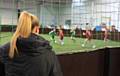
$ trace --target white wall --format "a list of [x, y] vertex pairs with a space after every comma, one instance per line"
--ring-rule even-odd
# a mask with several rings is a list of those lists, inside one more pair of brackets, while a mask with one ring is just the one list
[[[120, 31], [120, 19], [119, 18], [120, 18], [120, 12], [117, 12], [117, 11], [120, 11], [119, 7], [120, 8], [120, 4], [119, 3], [120, 1], [119, 0], [98, 0], [94, 2], [98, 3], [97, 5], [96, 4], [94, 9], [96, 9], [94, 10], [95, 12], [97, 12], [96, 16], [94, 16], [96, 19], [97, 17], [100, 18], [100, 17], [110, 17], [111, 18], [111, 25], [115, 25], [117, 29]], [[102, 13], [102, 14], [100, 12], [106, 12], [106, 13]], [[104, 4], [104, 5], [101, 5], [101, 4]], [[96, 11], [95, 10], [96, 10]], [[103, 21], [102, 21], [103, 22]]]
[[40, 18], [42, 25], [46, 26], [47, 25], [53, 25], [51, 24], [56, 25], [58, 20], [57, 15], [58, 11], [56, 10], [58, 10], [57, 6], [50, 7], [52, 6], [49, 5], [41, 5], [40, 8]]
[[0, 0], [0, 24], [4, 24], [9, 25], [7, 24], [12, 25], [16, 25], [17, 21], [17, 16], [18, 18], [17, 14], [17, 11], [15, 6], [17, 5], [14, 3], [14, 0]]
[[61, 25], [65, 25], [65, 21], [67, 20], [71, 20], [71, 13], [72, 9], [71, 11], [71, 5], [66, 5], [68, 6], [64, 5], [61, 5], [61, 7], [59, 7], [58, 20], [58, 24]]
[[[111, 1], [109, 0], [92, 0], [87, 3], [81, 3], [80, 5], [74, 6], [76, 4], [67, 4], [69, 5], [61, 4], [60, 6], [56, 4], [52, 5], [48, 4], [44, 4], [40, 5], [35, 1], [30, 1], [28, 0], [26, 1], [19, 2], [19, 7], [20, 9], [28, 11], [38, 16], [40, 20], [40, 23], [45, 26], [48, 25], [53, 25], [51, 24], [58, 25], [65, 25], [65, 21], [67, 20], [71, 20], [72, 24], [72, 25], [76, 24], [83, 28], [85, 27], [85, 23], [92, 23], [93, 28], [94, 27], [102, 22], [108, 23], [107, 24], [108, 26], [109, 22], [109, 18], [106, 17], [109, 17], [111, 18], [111, 25], [115, 24], [118, 29], [120, 24], [120, 18], [119, 20], [120, 15], [118, 16], [118, 9], [119, 3], [109, 4]], [[3, 24], [16, 24], [18, 15], [17, 17], [16, 2], [15, 4], [14, 0], [0, 0], [0, 23]], [[108, 4], [101, 5], [101, 3], [105, 3], [107, 2]], [[95, 2], [94, 3], [94, 5], [93, 5], [91, 1]], [[115, 0], [111, 0], [113, 1], [111, 2], [115, 2]], [[81, 5], [82, 5], [82, 7], [78, 7]], [[102, 18], [105, 17], [107, 18]], [[82, 24], [84, 25], [81, 25]]]

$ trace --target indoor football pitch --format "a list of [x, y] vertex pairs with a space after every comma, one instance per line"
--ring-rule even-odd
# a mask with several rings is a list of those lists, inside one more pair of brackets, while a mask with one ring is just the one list
[[[71, 38], [69, 37], [64, 37], [64, 45], [60, 45], [59, 38], [57, 35], [55, 38], [57, 42], [55, 44], [54, 42], [50, 40], [50, 36], [47, 34], [40, 34], [40, 36], [41, 36], [48, 40], [49, 41], [50, 41], [51, 46], [52, 46], [54, 51], [59, 54], [65, 53], [69, 53], [82, 52], [87, 52], [95, 50], [93, 49], [98, 49], [108, 47], [120, 47], [120, 41], [113, 41], [109, 40], [106, 42], [105, 42], [102, 40], [93, 39], [91, 43], [87, 43], [83, 48], [82, 45], [84, 42], [85, 38], [77, 38], [79, 37], [75, 38], [75, 41], [71, 40]], [[10, 32], [1, 32], [0, 35], [0, 46], [4, 45], [5, 43], [9, 42], [13, 34]], [[96, 47], [95, 48], [91, 47], [93, 46], [93, 43]]]

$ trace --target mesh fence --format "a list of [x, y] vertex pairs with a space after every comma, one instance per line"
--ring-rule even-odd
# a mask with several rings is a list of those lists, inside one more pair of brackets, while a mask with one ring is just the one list
[[[104, 27], [105, 25], [108, 30], [108, 37], [109, 41], [115, 41], [117, 45], [116, 46], [120, 45], [120, 5], [120, 1], [118, 0], [0, 0], [0, 40], [1, 44], [5, 41], [9, 41], [12, 35], [15, 30], [20, 12], [24, 10], [36, 15], [39, 19], [40, 20], [41, 28], [42, 33], [46, 32], [47, 34], [49, 31], [45, 29], [50, 29], [53, 27], [57, 27], [60, 25], [62, 25], [65, 31], [66, 36], [69, 36], [71, 27], [76, 27], [76, 37], [83, 38], [83, 33], [86, 29], [86, 27], [89, 27], [92, 31], [93, 39], [95, 39], [103, 41], [104, 37]], [[108, 43], [107, 46], [110, 46]], [[86, 24], [88, 23], [89, 25]]]

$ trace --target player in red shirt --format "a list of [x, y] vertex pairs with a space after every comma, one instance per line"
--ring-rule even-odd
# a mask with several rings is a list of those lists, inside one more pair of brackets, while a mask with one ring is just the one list
[[107, 26], [105, 26], [103, 27], [104, 35], [103, 33], [104, 37], [104, 41], [105, 43], [108, 39], [108, 30]]
[[[86, 27], [85, 33], [84, 31], [83, 34], [86, 38], [84, 42], [84, 44], [82, 44], [82, 47], [85, 47], [86, 43], [89, 43], [87, 42], [94, 44], [91, 42], [92, 38], [92, 32], [90, 28]], [[94, 48], [97, 46], [93, 45], [93, 49]], [[88, 25], [87, 23], [86, 25]]]
[[58, 33], [59, 31], [59, 36], [60, 44], [63, 45], [64, 45], [64, 33], [61, 25], [60, 25], [59, 29]]

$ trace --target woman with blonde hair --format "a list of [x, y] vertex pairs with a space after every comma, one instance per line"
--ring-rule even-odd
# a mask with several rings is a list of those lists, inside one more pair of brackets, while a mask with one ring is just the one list
[[5, 65], [5, 76], [62, 76], [62, 74], [59, 63], [55, 54], [52, 50], [52, 48], [49, 44], [49, 42], [40, 36], [38, 36], [39, 32], [39, 21], [37, 17], [25, 11], [23, 11], [20, 16], [16, 30], [10, 42], [0, 47], [0, 52], [1, 60]]

